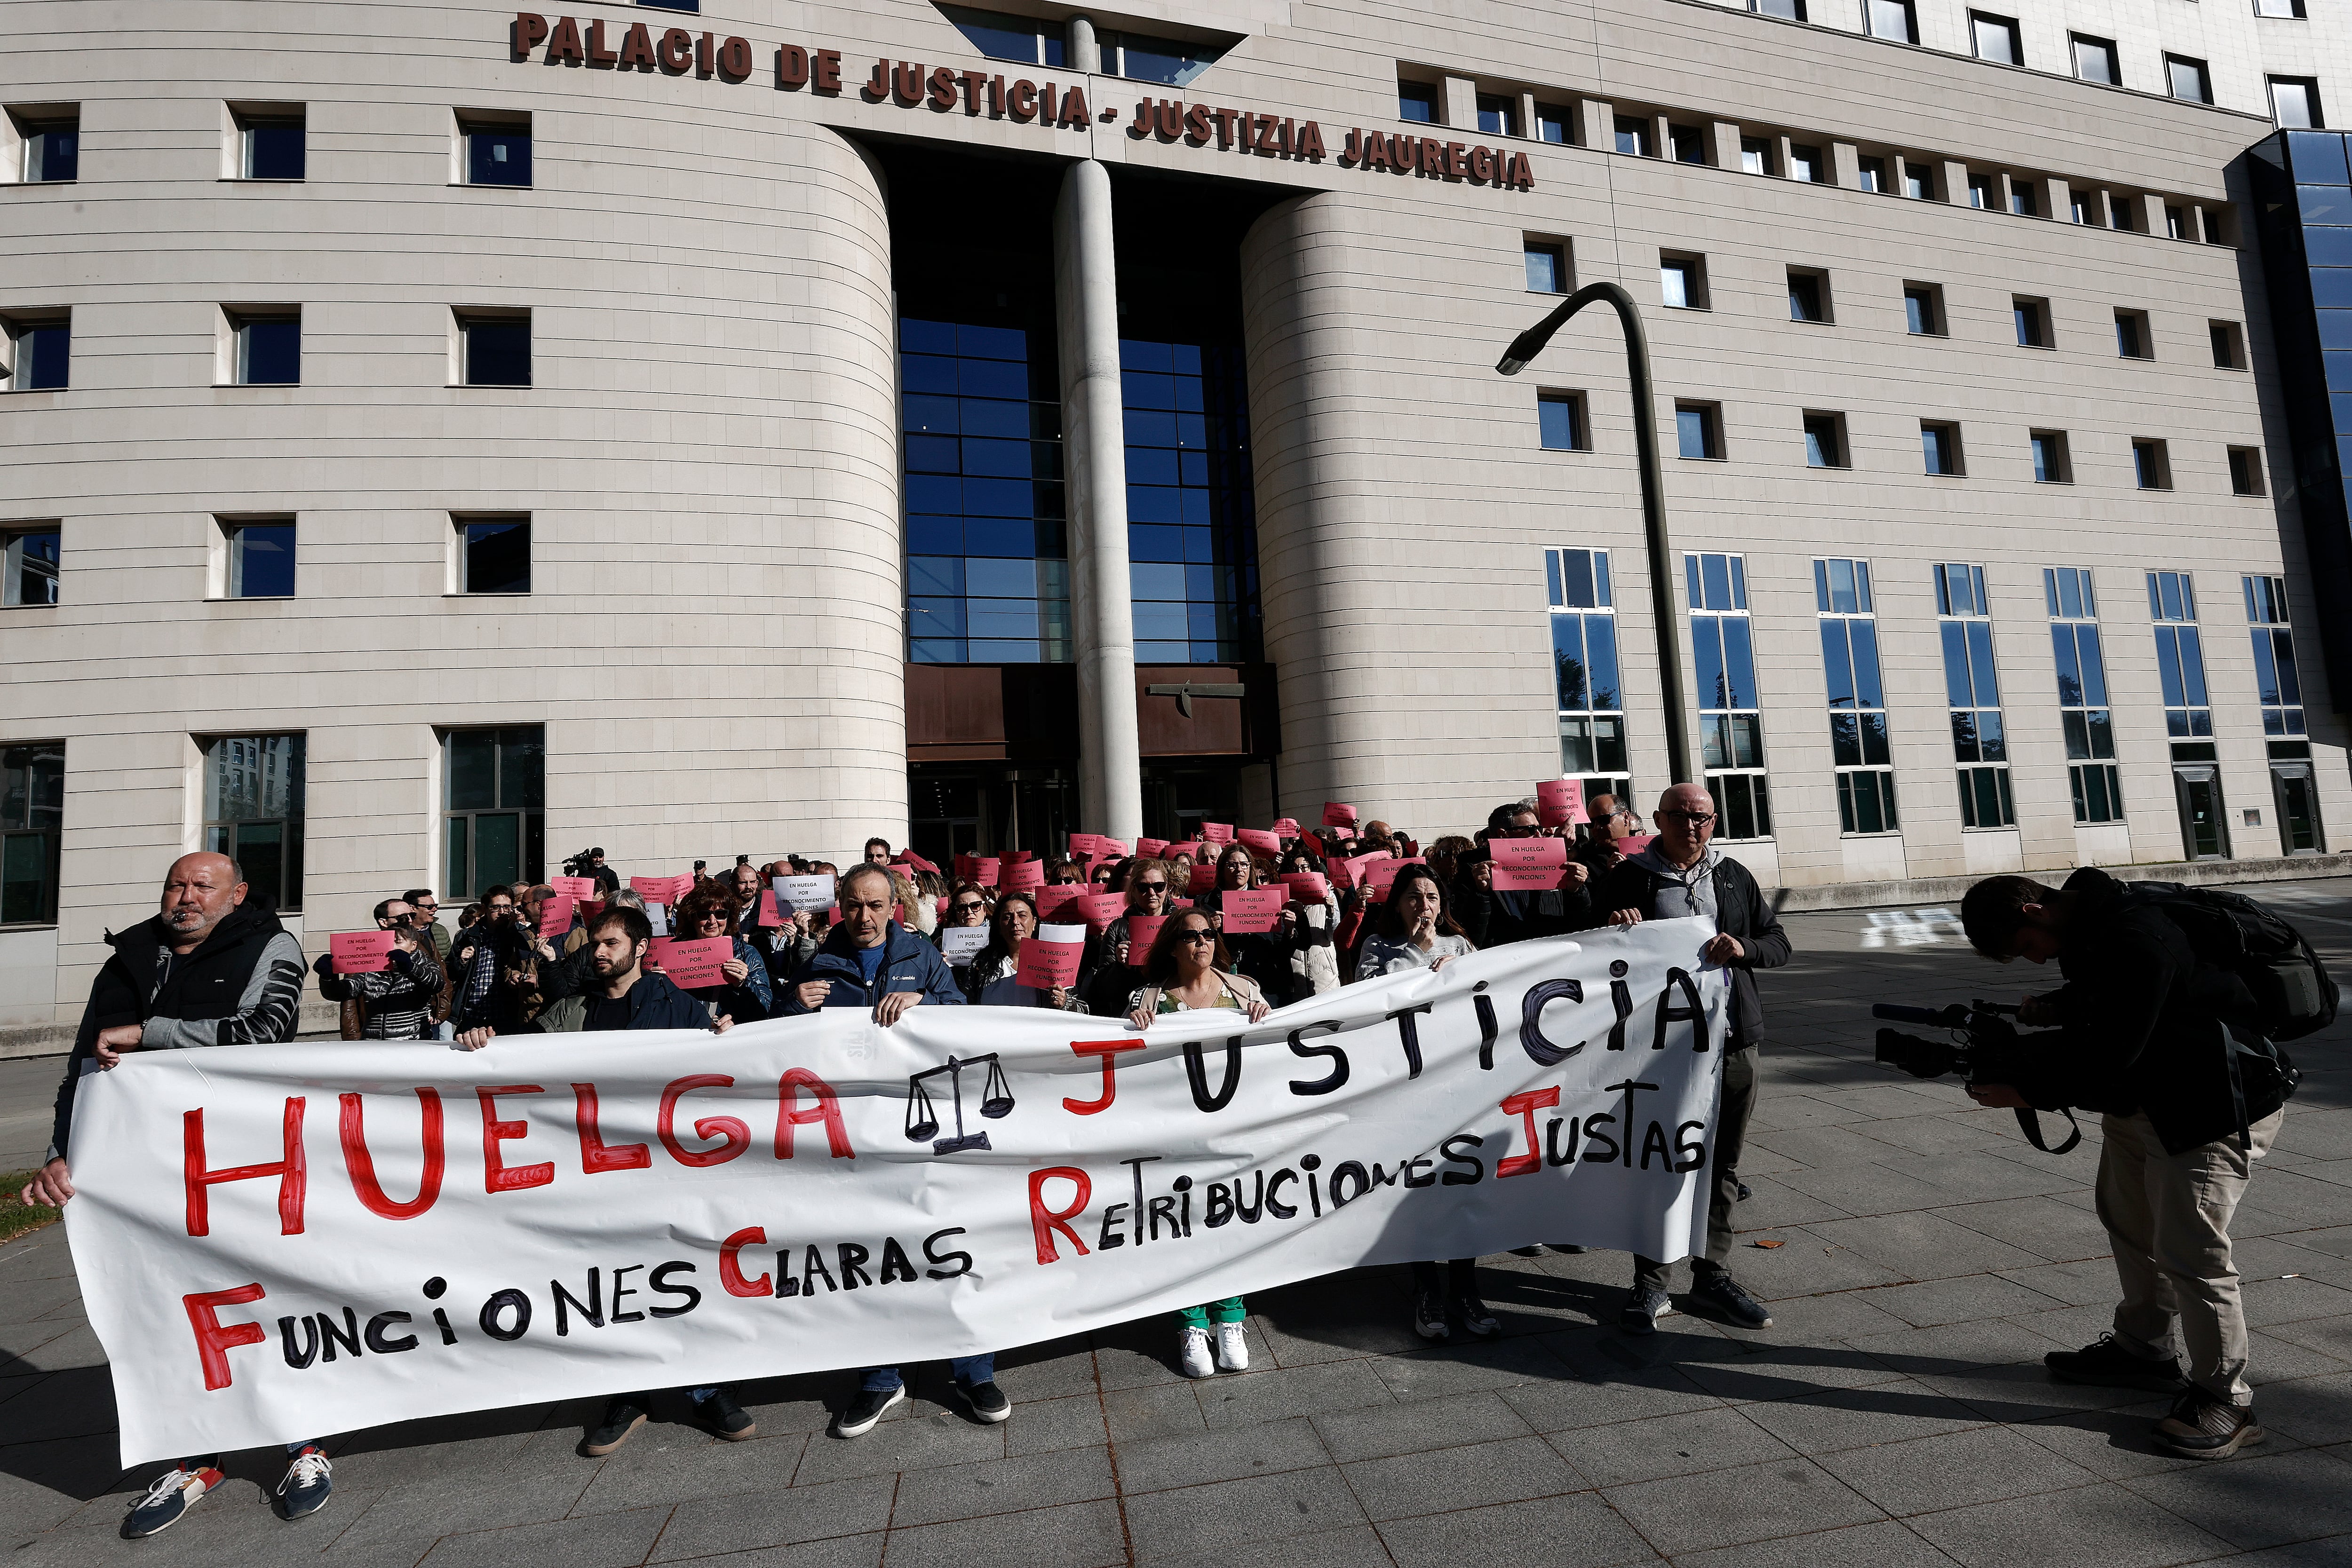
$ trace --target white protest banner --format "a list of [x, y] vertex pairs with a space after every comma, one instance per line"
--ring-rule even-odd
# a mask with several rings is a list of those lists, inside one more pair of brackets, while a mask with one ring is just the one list
[[1149, 1030], [1045, 1009], [919, 1005], [886, 1030], [857, 1009], [702, 1031], [511, 1036], [472, 1054], [367, 1041], [138, 1052], [80, 1084], [70, 1157], [78, 1193], [66, 1216], [85, 1306], [110, 1362], [125, 1464], [288, 1440], [436, 1415], [658, 1387], [932, 1359], [1013, 1347], [1366, 1264], [1478, 1254], [1543, 1239], [1675, 1260], [1703, 1239], [1727, 986], [1698, 956], [1712, 928], [1685, 919], [1508, 946], [1316, 997], [1252, 1025], [1225, 1009], [1160, 1016]]

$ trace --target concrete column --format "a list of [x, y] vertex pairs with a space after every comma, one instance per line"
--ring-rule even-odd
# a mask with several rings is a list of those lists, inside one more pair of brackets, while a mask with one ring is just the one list
[[2168, 233], [2167, 204], [2163, 196], [2154, 193], [2142, 193], [2127, 199], [2136, 204], [2137, 223], [2132, 226], [2138, 232], [2157, 237], [2165, 237]]
[[1740, 152], [1741, 134], [1739, 126], [1733, 122], [1713, 121], [1706, 124], [1704, 131], [1708, 163], [1718, 168], [1735, 171], [1741, 169]]
[[1090, 17], [1073, 16], [1066, 24], [1066, 57], [1068, 68], [1092, 75], [1100, 72], [1100, 49]]
[[1861, 184], [1858, 148], [1853, 142], [1832, 141], [1829, 149], [1830, 162], [1829, 182], [1843, 189], [1859, 189]]
[[1111, 183], [1102, 163], [1090, 160], [1071, 164], [1064, 179], [1055, 214], [1055, 288], [1064, 413], [1065, 455], [1072, 574], [1072, 613], [1077, 679], [1082, 829], [1132, 841], [1143, 828], [1128, 531]]
[[1475, 82], [1469, 78], [1449, 76], [1444, 78], [1441, 98], [1441, 110], [1445, 125], [1475, 134], [1477, 125]]
[[1532, 90], [1524, 90], [1518, 95], [1519, 113], [1518, 136], [1540, 141], [1536, 96]]
[[1792, 138], [1784, 134], [1779, 134], [1772, 139], [1774, 167], [1769, 172], [1773, 175], [1785, 179], [1793, 178], [1792, 159]]
[[1670, 162], [1675, 158], [1671, 138], [1671, 123], [1669, 116], [1663, 112], [1650, 116], [1650, 141], [1652, 156]]
[[1935, 200], [1967, 206], [1969, 197], [1969, 171], [1964, 162], [1946, 160], [1936, 163]]
[[2072, 215], [2072, 190], [2068, 182], [2063, 178], [2044, 177], [2033, 183], [2039, 186], [2038, 202], [2040, 216], [2060, 222], [2070, 222]]
[[1579, 99], [1576, 106], [1580, 144], [1595, 151], [1614, 152], [1614, 103], [1595, 99]]

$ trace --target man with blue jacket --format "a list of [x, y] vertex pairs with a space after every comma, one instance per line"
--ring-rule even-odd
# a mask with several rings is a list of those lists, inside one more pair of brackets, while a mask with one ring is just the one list
[[[852, 868], [837, 883], [835, 924], [824, 945], [801, 969], [783, 1006], [786, 1014], [805, 1014], [827, 1008], [870, 1008], [875, 1023], [887, 1029], [903, 1017], [908, 1009], [925, 1002], [959, 1006], [964, 998], [938, 947], [908, 932], [890, 917], [896, 894], [887, 867], [871, 862]], [[863, 1370], [859, 1393], [836, 1419], [833, 1431], [843, 1439], [862, 1437], [907, 1397], [902, 1374], [898, 1367], [870, 1367]], [[993, 1382], [993, 1354], [952, 1359], [950, 1369], [956, 1389], [975, 1418], [991, 1424], [1009, 1417], [1010, 1401]]]

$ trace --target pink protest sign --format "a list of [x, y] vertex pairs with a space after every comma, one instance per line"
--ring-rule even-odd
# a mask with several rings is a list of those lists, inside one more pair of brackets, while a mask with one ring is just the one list
[[1168, 841], [1154, 839], [1140, 839], [1136, 841], [1134, 852], [1137, 856], [1143, 858], [1160, 858], [1169, 848]]
[[1286, 874], [1279, 879], [1282, 884], [1290, 891], [1293, 897], [1303, 902], [1318, 903], [1327, 901], [1329, 892], [1328, 881], [1324, 874], [1311, 872], [1302, 872]]
[[594, 878], [587, 877], [559, 876], [550, 879], [550, 887], [557, 894], [582, 900], [596, 898], [598, 893], [598, 885]]
[[1536, 795], [1539, 824], [1546, 827], [1565, 825], [1581, 821], [1584, 816], [1583, 787], [1581, 779], [1544, 779], [1538, 783]]
[[1165, 846], [1162, 858], [1172, 858], [1181, 854], [1189, 856], [1196, 862], [1202, 858], [1207, 847], [1202, 841], [1173, 841]]
[[902, 852], [894, 860], [913, 866], [916, 870], [938, 874], [938, 866], [909, 848]]
[[1487, 844], [1490, 856], [1496, 865], [1561, 867], [1567, 862], [1567, 844], [1562, 839], [1546, 837], [1528, 839], [1493, 839]]
[[1270, 856], [1278, 855], [1280, 852], [1280, 842], [1276, 834], [1270, 831], [1255, 830], [1239, 830], [1235, 836], [1238, 842], [1254, 850], [1260, 851]]
[[1261, 933], [1272, 930], [1286, 901], [1286, 893], [1279, 888], [1226, 891], [1220, 899], [1223, 932], [1228, 935]]
[[1522, 864], [1513, 865], [1497, 862], [1492, 868], [1492, 889], [1503, 892], [1540, 892], [1558, 888], [1561, 880], [1564, 867]]
[[1071, 902], [1087, 896], [1087, 887], [1082, 883], [1059, 883], [1039, 887], [1034, 894], [1040, 920], [1054, 916]]
[[1094, 833], [1073, 832], [1068, 835], [1069, 853], [1074, 857], [1090, 856], [1100, 852], [1103, 841], [1101, 836]]
[[999, 868], [999, 886], [1002, 891], [1035, 891], [1045, 886], [1045, 869], [1042, 862], [1032, 859], [1004, 862]]
[[389, 968], [389, 956], [394, 946], [394, 933], [379, 929], [358, 932], [330, 934], [330, 949], [333, 971], [340, 975], [380, 972]]
[[1328, 827], [1343, 827], [1353, 828], [1358, 823], [1358, 812], [1354, 805], [1339, 802], [1326, 802], [1323, 808], [1322, 825]]
[[1653, 844], [1658, 835], [1653, 834], [1632, 834], [1621, 836], [1614, 841], [1615, 846], [1622, 855], [1629, 857], [1641, 853]]
[[1279, 838], [1297, 838], [1302, 836], [1302, 829], [1295, 819], [1284, 818], [1273, 822], [1269, 831]]
[[1382, 857], [1372, 860], [1365, 868], [1365, 883], [1368, 898], [1375, 902], [1385, 901], [1391, 884], [1406, 866], [1426, 863], [1420, 857], [1402, 859]]
[[1202, 825], [1202, 837], [1206, 842], [1222, 844], [1234, 841], [1234, 831], [1232, 825], [1204, 821]]
[[778, 906], [775, 891], [771, 888], [761, 891], [755, 920], [756, 925], [762, 927], [778, 927], [783, 924], [782, 917]]
[[732, 940], [723, 937], [692, 940], [659, 937], [651, 942], [648, 956], [676, 986], [689, 988], [721, 984], [726, 979], [720, 966], [735, 957]]
[[672, 904], [675, 879], [668, 877], [648, 876], [632, 876], [629, 880], [630, 888], [649, 903]]
[[1195, 894], [1204, 893], [1215, 889], [1217, 878], [1216, 867], [1213, 862], [1202, 861], [1194, 862], [1190, 869], [1187, 891]]
[[1360, 880], [1352, 862], [1344, 858], [1333, 858], [1326, 862], [1328, 879], [1332, 887], [1344, 890], [1358, 886]]
[[1084, 914], [1088, 929], [1100, 936], [1112, 921], [1124, 914], [1127, 901], [1124, 893], [1105, 893], [1087, 895], [1076, 901], [1076, 907]]
[[[1022, 943], [1014, 977], [1018, 983], [1040, 989], [1068, 986], [1076, 982], [1083, 952], [1083, 940], [1049, 940], [1034, 936]], [[1040, 931], [1065, 931], [1083, 929], [1065, 926], [1040, 927]]]
[[1008, 863], [1030, 861], [1036, 859], [1034, 852], [1021, 850], [1008, 850], [1001, 852], [999, 859]]
[[1123, 841], [1103, 835], [1098, 840], [1098, 852], [1108, 858], [1126, 858], [1130, 852], [1129, 845]]
[[1127, 962], [1129, 967], [1141, 968], [1145, 958], [1169, 916], [1131, 915], [1127, 917], [1127, 925], [1129, 949]]
[[971, 862], [971, 868], [964, 878], [982, 886], [991, 886], [995, 884], [1000, 874], [1003, 862], [998, 857], [974, 857]]
[[541, 904], [538, 931], [541, 936], [550, 938], [564, 936], [570, 929], [576, 901], [573, 897], [559, 893], [546, 900]]

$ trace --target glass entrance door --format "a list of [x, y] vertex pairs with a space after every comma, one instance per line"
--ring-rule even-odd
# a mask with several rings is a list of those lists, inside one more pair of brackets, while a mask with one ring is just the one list
[[2272, 775], [2280, 830], [2282, 852], [2290, 855], [2321, 852], [2323, 847], [2315, 780], [2309, 763], [2273, 763]]
[[2229, 854], [2221, 784], [2216, 768], [2210, 766], [2175, 766], [2174, 773], [2187, 860], [2222, 858]]

